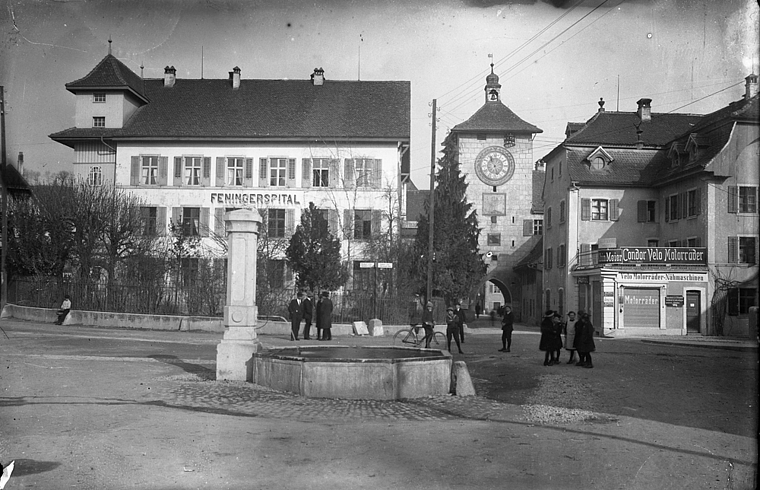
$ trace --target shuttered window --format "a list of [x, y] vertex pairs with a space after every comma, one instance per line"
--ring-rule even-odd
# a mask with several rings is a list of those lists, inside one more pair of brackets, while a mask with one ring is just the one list
[[624, 326], [627, 328], [659, 328], [660, 324], [660, 288], [624, 288], [623, 295]]

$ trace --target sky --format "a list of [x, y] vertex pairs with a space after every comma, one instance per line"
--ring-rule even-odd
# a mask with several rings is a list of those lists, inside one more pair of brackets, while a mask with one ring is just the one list
[[534, 140], [534, 160], [538, 160], [563, 140], [567, 121], [582, 122], [593, 116], [602, 97], [606, 110], [635, 111], [638, 98], [652, 98], [652, 112], [709, 113], [743, 97], [745, 76], [758, 69], [758, 5], [756, 0], [417, 0], [19, 0], [1, 0], [0, 21], [4, 38], [0, 50], [0, 83], [5, 89], [6, 160], [15, 165], [19, 151], [24, 153], [24, 169], [44, 174], [73, 169], [74, 150], [48, 139], [49, 134], [74, 126], [75, 96], [65, 90], [65, 84], [84, 77], [108, 52], [108, 39], [112, 39], [112, 53], [136, 73], [149, 78], [163, 78], [164, 66], [175, 66], [178, 78], [226, 78], [233, 67], [240, 66], [243, 78], [308, 79], [315, 67], [323, 67], [327, 80], [402, 80], [411, 82], [411, 175], [418, 188], [428, 188], [432, 144], [431, 102], [437, 100], [436, 152], [449, 129], [466, 120], [485, 103], [484, 81], [493, 60], [495, 73], [500, 77], [502, 101], [520, 117], [544, 130]]

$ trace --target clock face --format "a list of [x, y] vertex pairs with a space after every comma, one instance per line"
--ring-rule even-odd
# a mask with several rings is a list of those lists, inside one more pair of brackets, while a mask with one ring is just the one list
[[506, 183], [512, 176], [514, 172], [514, 159], [510, 152], [504, 148], [499, 146], [493, 146], [484, 149], [480, 152], [475, 161], [475, 168], [477, 176], [487, 185], [496, 186]]

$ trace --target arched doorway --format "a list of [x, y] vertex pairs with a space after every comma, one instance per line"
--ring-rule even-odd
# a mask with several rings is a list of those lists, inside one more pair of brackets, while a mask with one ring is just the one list
[[496, 278], [493, 277], [486, 280], [483, 290], [483, 301], [482, 305], [484, 314], [488, 314], [493, 310], [499, 311], [498, 310], [505, 305], [512, 305], [512, 296], [511, 292], [503, 282]]

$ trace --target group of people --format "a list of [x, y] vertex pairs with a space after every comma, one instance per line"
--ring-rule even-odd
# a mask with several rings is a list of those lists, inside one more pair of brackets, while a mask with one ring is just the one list
[[[454, 306], [447, 307], [445, 320], [447, 326], [446, 330], [448, 349], [451, 352], [451, 340], [454, 339], [458, 348], [459, 353], [462, 354], [461, 344], [465, 342], [464, 328], [466, 325], [466, 319], [465, 312], [461, 307], [461, 303], [457, 302]], [[430, 348], [430, 344], [433, 337], [435, 324], [433, 316], [433, 309], [434, 305], [432, 301], [428, 301], [422, 311], [418, 312], [417, 306], [419, 302], [418, 298], [413, 305], [410, 314], [410, 324], [417, 329], [416, 325], [421, 325], [424, 331], [424, 336], [425, 348]]]
[[312, 299], [304, 291], [299, 291], [296, 298], [291, 301], [288, 306], [288, 310], [291, 324], [291, 341], [298, 341], [301, 322], [305, 322], [303, 333], [303, 340], [310, 340], [312, 320], [316, 319], [315, 324], [317, 332], [316, 340], [325, 341], [332, 340], [331, 330], [332, 324], [333, 303], [329, 297], [329, 292], [325, 291], [321, 293], [315, 307]]
[[[567, 322], [563, 322], [562, 315], [552, 310], [546, 310], [540, 328], [541, 334], [539, 349], [545, 352], [544, 366], [551, 366], [560, 363], [560, 355], [563, 345], [562, 334], [565, 334], [564, 348], [570, 352], [568, 364], [574, 363], [578, 367], [593, 368], [591, 352], [595, 351], [594, 334], [594, 328], [587, 313], [579, 311], [576, 318], [576, 312], [569, 312]], [[579, 359], [575, 363], [575, 354], [577, 350]]]

